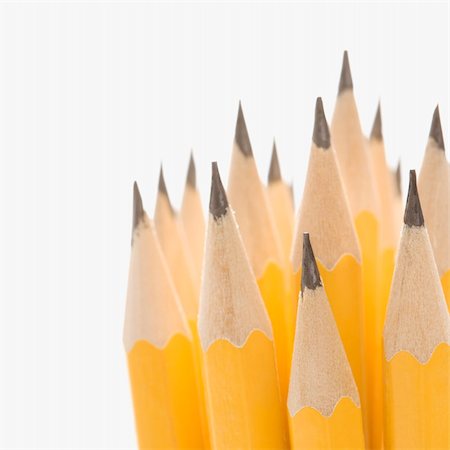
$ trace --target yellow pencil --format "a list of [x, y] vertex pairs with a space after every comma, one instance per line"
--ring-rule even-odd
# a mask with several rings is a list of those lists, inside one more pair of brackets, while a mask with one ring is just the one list
[[269, 202], [273, 213], [274, 220], [280, 239], [284, 258], [288, 260], [292, 243], [294, 223], [294, 207], [291, 186], [284, 182], [281, 172], [275, 140], [273, 141], [272, 153], [268, 177], [268, 183], [267, 190]]
[[418, 181], [418, 186], [427, 228], [445, 295], [448, 309], [450, 309], [450, 188], [450, 181], [439, 111], [438, 105], [434, 112], [428, 141]]
[[360, 402], [358, 392], [319, 273], [309, 239], [309, 235], [305, 232], [303, 249], [302, 290], [298, 308], [296, 332], [288, 401], [292, 448], [296, 450], [333, 449], [365, 449]]
[[322, 99], [318, 98], [316, 102], [314, 129], [309, 162], [305, 183], [302, 202], [298, 212], [291, 257], [294, 276], [294, 294], [297, 299], [300, 289], [303, 238], [303, 233], [308, 232], [315, 250], [319, 270], [324, 281], [331, 308], [359, 390], [363, 388], [362, 373], [362, 292], [361, 265], [360, 251], [347, 200], [340, 176], [335, 153], [331, 145], [329, 131], [323, 108]]
[[193, 353], [193, 343], [187, 322], [156, 236], [153, 224], [144, 211], [140, 194], [136, 182], [134, 188], [133, 234], [124, 333], [124, 344], [127, 352], [139, 447], [140, 449], [161, 448], [203, 448], [203, 439]]
[[408, 196], [404, 218], [404, 225], [398, 253], [384, 329], [385, 420], [385, 449], [448, 449], [450, 445], [450, 321], [431, 246], [424, 220], [417, 190], [415, 172], [411, 170]]
[[199, 400], [205, 446], [209, 447], [205, 400], [204, 393], [201, 351], [197, 325], [199, 293], [199, 285], [195, 273], [195, 265], [189, 249], [185, 232], [181, 221], [171, 204], [164, 178], [163, 171], [161, 166], [158, 187], [158, 191], [154, 218], [157, 235], [177, 292], [186, 316], [192, 335], [194, 343], [196, 376], [200, 384]]
[[273, 327], [282, 398], [286, 400], [288, 383], [290, 359], [293, 339], [292, 318], [292, 310], [286, 290], [286, 279], [281, 248], [266, 193], [259, 177], [241, 105], [240, 103], [238, 113], [227, 191], [230, 203], [235, 211], [237, 220], [245, 247], [263, 299]]
[[196, 322], [198, 309], [198, 292], [195, 281], [195, 267], [182, 229], [176, 213], [171, 204], [165, 182], [162, 167], [161, 167], [158, 186], [158, 191], [154, 216], [155, 227], [161, 247], [174, 281], [175, 287], [179, 296], [187, 318], [189, 322]]
[[222, 185], [216, 163], [213, 163], [209, 221], [206, 238], [199, 317], [199, 331], [203, 352], [209, 422], [212, 448], [219, 449], [257, 448], [288, 449], [288, 438], [285, 411], [285, 405], [281, 403], [271, 325], [253, 274], [232, 212]]
[[385, 154], [385, 149], [382, 128], [381, 106], [379, 102], [377, 109], [369, 141], [369, 153], [374, 174], [376, 189], [379, 201], [379, 249], [378, 280], [378, 294], [381, 305], [387, 305], [394, 266], [395, 253], [401, 229], [398, 225], [397, 221], [395, 205], [396, 191], [395, 181], [387, 164]]
[[200, 284], [200, 278], [202, 267], [204, 245], [205, 227], [205, 223], [202, 205], [200, 195], [196, 185], [196, 169], [192, 153], [191, 152], [185, 187], [180, 214], [181, 220], [184, 228], [188, 246], [195, 266], [196, 276], [196, 282], [199, 287]]
[[353, 90], [353, 85], [347, 51], [344, 56], [337, 100], [331, 127], [331, 135], [344, 185], [349, 200], [349, 204], [361, 248], [364, 303], [364, 371], [365, 387], [361, 393], [363, 407], [365, 431], [369, 449], [380, 449], [382, 445], [382, 339], [382, 329], [385, 310], [385, 305], [380, 304], [377, 294], [377, 274], [379, 222], [374, 180], [365, 139], [362, 132]]

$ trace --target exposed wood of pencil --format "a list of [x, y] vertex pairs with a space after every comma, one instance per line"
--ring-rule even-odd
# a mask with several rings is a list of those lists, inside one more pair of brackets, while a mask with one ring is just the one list
[[449, 448], [450, 442], [449, 365], [450, 359], [450, 326], [449, 317], [430, 242], [424, 221], [416, 185], [415, 172], [410, 172], [410, 183], [404, 219], [404, 225], [398, 253], [384, 329], [384, 356], [386, 425], [385, 432], [385, 449], [400, 449]]
[[331, 133], [332, 143], [337, 154], [341, 172], [346, 189], [352, 214], [355, 219], [362, 212], [367, 211], [377, 214], [377, 204], [375, 194], [375, 186], [368, 153], [365, 149], [366, 145], [362, 131], [353, 91], [353, 86], [347, 52], [345, 52], [343, 62], [339, 90], [331, 126]]
[[201, 351], [197, 325], [199, 289], [199, 283], [195, 275], [195, 265], [189, 249], [187, 236], [179, 215], [177, 215], [171, 204], [163, 175], [163, 171], [161, 166], [155, 213], [155, 228], [177, 292], [186, 315], [193, 338], [194, 343], [196, 375], [200, 385], [199, 400], [205, 446], [209, 446], [206, 414]]
[[198, 307], [198, 293], [195, 282], [194, 264], [181, 229], [177, 216], [170, 202], [163, 174], [162, 167], [161, 168], [154, 220], [157, 233], [166, 260], [188, 321], [196, 322]]
[[292, 243], [293, 230], [294, 226], [294, 208], [291, 188], [282, 178], [276, 145], [273, 141], [272, 155], [268, 177], [268, 183], [267, 190], [269, 202], [272, 210], [275, 223], [280, 239], [284, 258], [288, 259]]
[[230, 202], [234, 210], [253, 270], [257, 278], [261, 277], [270, 261], [280, 264], [282, 260], [281, 255], [281, 247], [266, 194], [259, 177], [241, 105], [239, 105], [229, 176], [227, 192]]
[[362, 264], [364, 304], [364, 356], [365, 388], [361, 395], [363, 403], [365, 432], [368, 445], [370, 449], [380, 449], [382, 444], [382, 412], [382, 323], [384, 315], [384, 305], [379, 305], [377, 293], [377, 275], [379, 222], [374, 180], [365, 139], [362, 132], [353, 90], [353, 85], [347, 51], [344, 56], [337, 100], [331, 127], [332, 142], [336, 152], [340, 170], [348, 198], [361, 250]]
[[292, 306], [289, 302], [290, 298], [286, 290], [286, 279], [279, 237], [276, 231], [272, 214], [265, 189], [259, 177], [241, 105], [240, 103], [238, 113], [227, 191], [229, 200], [236, 214], [236, 219], [256, 278], [273, 327], [282, 398], [286, 399], [288, 382], [290, 358], [293, 338], [293, 331]]
[[139, 191], [135, 183], [134, 192], [133, 233], [124, 334], [124, 344], [127, 352], [139, 447], [143, 449], [152, 448], [203, 448], [203, 441], [193, 354], [193, 343], [186, 319], [172, 281], [152, 224], [143, 209]]
[[195, 265], [196, 273], [196, 281], [199, 287], [202, 267], [204, 245], [205, 233], [205, 222], [200, 194], [196, 185], [196, 169], [192, 153], [191, 153], [182, 204], [180, 214], [187, 238], [187, 242]]
[[361, 326], [362, 316], [361, 305], [362, 299], [361, 258], [357, 239], [347, 200], [339, 173], [335, 153], [331, 145], [329, 131], [323, 108], [322, 100], [318, 97], [316, 105], [314, 131], [302, 202], [298, 212], [292, 250], [292, 260], [294, 275], [294, 295], [297, 300], [300, 288], [303, 239], [303, 233], [308, 231], [313, 245], [321, 274], [324, 281], [332, 310], [359, 389], [362, 389], [362, 350], [361, 335], [363, 331]]
[[445, 148], [439, 112], [439, 108], [437, 106], [434, 112], [428, 141], [419, 177], [418, 186], [426, 224], [442, 284], [448, 307], [450, 310], [450, 191], [450, 180], [445, 152]]
[[382, 128], [382, 124], [381, 107], [379, 102], [377, 109], [369, 141], [369, 153], [375, 181], [376, 191], [378, 197], [380, 224], [379, 243], [381, 251], [397, 248], [396, 247], [400, 234], [401, 229], [396, 229], [394, 206], [394, 200], [396, 196], [396, 189], [395, 182], [386, 161], [385, 150]]
[[220, 179], [216, 163], [213, 168], [209, 218], [206, 241], [199, 316], [199, 331], [204, 358], [204, 367], [206, 378], [210, 428], [212, 447], [217, 449], [228, 448], [288, 448], [285, 408], [280, 399], [272, 331], [269, 319], [262, 300], [233, 215]]
[[[377, 314], [374, 318], [375, 330], [369, 330], [369, 344], [371, 337], [375, 331], [375, 344], [380, 350], [382, 328], [389, 296], [394, 268], [395, 255], [401, 228], [400, 215], [403, 208], [400, 204], [401, 200], [396, 183], [386, 163], [384, 142], [382, 130], [382, 121], [380, 103], [378, 105], [368, 145], [371, 162], [375, 177], [376, 189], [380, 206], [379, 213], [379, 245], [377, 253], [378, 260], [377, 267], [377, 277], [376, 308], [372, 308]], [[371, 355], [371, 349], [368, 345], [367, 356], [370, 360], [366, 370], [370, 377], [372, 373], [373, 358], [378, 356], [377, 354]], [[374, 364], [378, 371], [378, 359]], [[370, 390], [372, 383], [367, 385]]]
[[298, 307], [297, 322], [289, 392], [288, 403], [292, 449], [333, 449], [340, 448], [365, 449], [359, 396], [349, 363], [321, 280], [309, 239], [309, 235], [305, 233], [303, 249], [302, 292]]

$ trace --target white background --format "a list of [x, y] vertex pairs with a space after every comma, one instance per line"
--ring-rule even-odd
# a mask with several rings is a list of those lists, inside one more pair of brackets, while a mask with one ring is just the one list
[[322, 95], [329, 120], [333, 111], [343, 50], [348, 48], [363, 129], [369, 133], [377, 101], [381, 98], [389, 163], [394, 165], [401, 154], [405, 177], [407, 168], [419, 168], [435, 103], [440, 102], [445, 137], [448, 143], [449, 91], [449, 3], [341, 4], [330, 3], [292, 4], [230, 4], [60, 3], [5, 3], [0, 5], [0, 394], [0, 449], [120, 449], [136, 447], [125, 355], [121, 340], [130, 243], [132, 180], [139, 181], [146, 208], [152, 215], [160, 161], [164, 163], [169, 192], [178, 207], [181, 198], [190, 147], [194, 149], [204, 201], [209, 191], [209, 161], [217, 160], [226, 180], [238, 102], [241, 98], [261, 176], [266, 177], [272, 138], [276, 135], [284, 177], [294, 181], [297, 201], [301, 192], [309, 150], [315, 97]]

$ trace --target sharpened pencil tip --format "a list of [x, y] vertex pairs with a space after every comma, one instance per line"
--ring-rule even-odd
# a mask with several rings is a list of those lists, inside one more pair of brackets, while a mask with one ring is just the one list
[[347, 50], [344, 51], [340, 80], [339, 84], [338, 95], [342, 93], [347, 90], [351, 90], [353, 89], [353, 85], [352, 78]]
[[212, 162], [212, 170], [211, 189], [209, 209], [215, 220], [218, 219], [226, 214], [229, 206], [225, 190], [222, 183], [218, 169], [217, 162]]
[[322, 284], [319, 272], [314, 255], [312, 247], [310, 242], [310, 238], [309, 233], [303, 233], [303, 249], [302, 272], [301, 291], [303, 296], [305, 288], [312, 290], [316, 289], [318, 287], [322, 286]]
[[441, 150], [445, 151], [445, 147], [444, 142], [442, 129], [440, 117], [439, 106], [437, 105], [434, 111], [430, 130], [429, 137], [433, 139]]
[[424, 219], [421, 207], [417, 186], [416, 178], [416, 174], [415, 170], [410, 170], [409, 186], [407, 199], [404, 216], [404, 224], [411, 227], [416, 225], [417, 227], [424, 226]]
[[269, 171], [268, 176], [268, 182], [269, 184], [274, 182], [281, 181], [282, 180], [280, 167], [275, 140], [274, 139], [273, 143], [271, 159]]
[[134, 182], [133, 191], [133, 222], [132, 237], [133, 235], [135, 230], [141, 221], [144, 217], [144, 212], [142, 200], [138, 185], [136, 181]]
[[162, 164], [161, 163], [160, 170], [158, 186], [158, 190], [159, 192], [167, 197], [168, 197], [168, 194], [164, 177]]
[[166, 185], [164, 177], [162, 164], [161, 163], [159, 176], [158, 189], [159, 193], [166, 197], [167, 200], [171, 210], [174, 214], [174, 210], [171, 204]]
[[241, 102], [239, 102], [238, 114], [235, 131], [235, 135], [234, 140], [240, 150], [244, 156], [249, 157], [253, 157], [253, 153], [243, 112]]
[[323, 103], [321, 97], [318, 97], [316, 101], [315, 112], [315, 119], [313, 133], [313, 141], [319, 148], [326, 149], [330, 148], [330, 134], [329, 129], [325, 115], [323, 107]]
[[371, 139], [382, 141], [383, 140], [382, 127], [381, 106], [379, 101], [373, 124], [370, 136]]
[[399, 159], [397, 167], [395, 171], [395, 176], [397, 192], [398, 196], [400, 196], [402, 195], [401, 178], [401, 162]]
[[191, 151], [186, 181], [186, 184], [194, 189], [196, 189], [196, 169], [192, 151]]

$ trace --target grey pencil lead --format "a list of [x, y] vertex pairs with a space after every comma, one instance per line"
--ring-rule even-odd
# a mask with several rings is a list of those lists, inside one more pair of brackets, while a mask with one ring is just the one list
[[166, 197], [167, 200], [171, 210], [174, 214], [174, 210], [171, 204], [166, 185], [164, 177], [162, 164], [161, 163], [159, 176], [158, 189], [159, 193]]
[[303, 296], [305, 288], [312, 290], [316, 289], [318, 287], [322, 286], [322, 284], [319, 272], [314, 255], [312, 247], [310, 242], [310, 238], [309, 233], [303, 233], [303, 247], [302, 270], [301, 291]]
[[379, 101], [377, 108], [376, 114], [374, 120], [370, 136], [371, 139], [373, 139], [381, 141], [383, 140], [382, 127], [381, 107]]
[[138, 226], [141, 221], [143, 220], [145, 212], [144, 212], [142, 200], [140, 192], [138, 186], [137, 182], [135, 180], [133, 187], [133, 214], [132, 237], [132, 244], [133, 242], [133, 235], [135, 230]]
[[417, 186], [415, 170], [410, 170], [409, 186], [404, 216], [404, 224], [411, 227], [416, 225], [417, 227], [424, 226], [424, 219], [421, 207]]
[[315, 119], [314, 124], [313, 135], [312, 140], [319, 148], [326, 149], [330, 148], [330, 134], [329, 129], [325, 115], [323, 107], [323, 103], [321, 97], [316, 98], [315, 115]]
[[445, 147], [444, 142], [442, 129], [440, 117], [439, 106], [437, 105], [434, 111], [430, 130], [429, 135], [429, 137], [433, 139], [441, 150], [445, 151]]
[[225, 190], [221, 180], [217, 164], [217, 162], [213, 162], [212, 165], [211, 191], [210, 198], [209, 210], [210, 212], [216, 220], [224, 216], [227, 212], [229, 206]]
[[340, 79], [339, 84], [338, 95], [342, 94], [345, 90], [353, 90], [353, 84], [348, 55], [347, 49], [344, 52]]
[[159, 192], [167, 197], [168, 197], [168, 194], [164, 177], [162, 164], [161, 163], [160, 169], [158, 186], [158, 190]]
[[194, 189], [196, 189], [196, 169], [192, 151], [191, 151], [186, 181], [186, 184]]
[[249, 157], [253, 157], [253, 153], [247, 128], [241, 104], [241, 102], [239, 102], [238, 114], [235, 131], [235, 135], [234, 140], [240, 150], [244, 156]]
[[395, 173], [395, 177], [397, 192], [397, 193], [400, 197], [402, 195], [401, 178], [401, 162], [399, 159]]
[[273, 182], [281, 181], [282, 180], [281, 173], [278, 156], [275, 140], [274, 139], [273, 143], [271, 159], [269, 171], [268, 176], [268, 182], [269, 184]]

